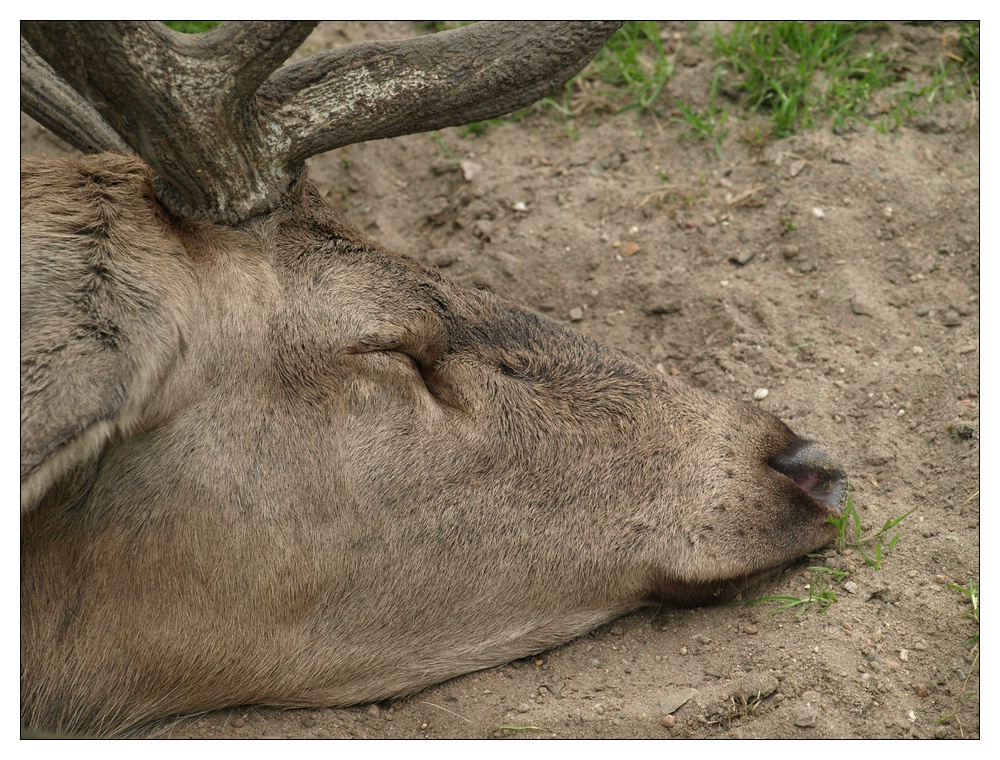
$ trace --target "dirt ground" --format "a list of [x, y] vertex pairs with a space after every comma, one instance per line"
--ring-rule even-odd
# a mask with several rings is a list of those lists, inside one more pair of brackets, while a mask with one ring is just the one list
[[[732, 119], [720, 154], [669, 119], [593, 110], [575, 121], [576, 137], [548, 110], [469, 136], [458, 129], [358, 145], [313, 159], [311, 178], [352, 224], [469, 287], [484, 288], [631, 352], [694, 385], [763, 406], [836, 455], [849, 473], [853, 499], [868, 530], [914, 509], [896, 529], [901, 538], [876, 571], [858, 553], [829, 550], [792, 568], [762, 593], [804, 597], [811, 564], [849, 572], [843, 580], [825, 576], [839, 600], [823, 613], [814, 603], [801, 617], [773, 605], [642, 610], [549, 652], [453, 680], [396, 702], [350, 708], [285, 711], [255, 707], [214, 712], [155, 732], [176, 737], [522, 738], [555, 737], [978, 738], [980, 731], [980, 672], [967, 599], [948, 585], [978, 582], [980, 570], [979, 470], [979, 114], [974, 101], [940, 102], [888, 135], [864, 126], [836, 135], [826, 124], [794, 137], [753, 145], [745, 139], [764, 118]], [[667, 44], [677, 67], [662, 102], [706, 103], [714, 64], [690, 39], [688, 25], [675, 24]], [[945, 55], [940, 28], [892, 26], [878, 33], [879, 46], [896, 46], [913, 64], [934, 63]], [[410, 34], [408, 25], [322, 25], [305, 46], [309, 53], [344, 41]], [[22, 153], [57, 154], [70, 151], [23, 117]]]

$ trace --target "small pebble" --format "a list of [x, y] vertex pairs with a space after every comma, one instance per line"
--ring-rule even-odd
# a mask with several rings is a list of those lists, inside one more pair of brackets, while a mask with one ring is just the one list
[[687, 688], [663, 693], [659, 698], [659, 705], [661, 714], [666, 715], [672, 714], [689, 701], [697, 692], [693, 689]]
[[813, 727], [816, 725], [817, 717], [816, 711], [809, 707], [800, 707], [793, 710], [792, 714], [794, 725], [798, 727]]
[[922, 683], [917, 683], [914, 688], [914, 691], [917, 696], [922, 699], [929, 696], [929, 691], [926, 685]]
[[516, 709], [518, 713], [526, 713], [530, 711], [530, 706], [526, 703], [520, 703]]
[[466, 160], [460, 162], [460, 167], [463, 173], [465, 181], [470, 182], [482, 171], [482, 166], [476, 163]]
[[666, 715], [661, 718], [661, 726], [669, 728], [675, 726], [676, 722], [675, 716], [671, 715]]
[[899, 652], [899, 659], [904, 662], [908, 661], [908, 649], [901, 649]]
[[570, 310], [569, 317], [570, 321], [577, 322], [583, 320], [584, 316], [584, 313], [582, 308], [577, 307]]
[[767, 398], [769, 394], [769, 390], [765, 388], [758, 388], [753, 395], [754, 399], [759, 401]]
[[749, 635], [756, 635], [759, 630], [758, 626], [753, 624], [748, 624], [743, 626], [743, 632]]

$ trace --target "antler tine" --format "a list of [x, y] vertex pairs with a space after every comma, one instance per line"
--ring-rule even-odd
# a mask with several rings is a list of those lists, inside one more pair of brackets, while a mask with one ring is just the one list
[[251, 22], [226, 22], [208, 33], [199, 35], [186, 35], [167, 30], [176, 37], [176, 43], [190, 55], [211, 55], [205, 60], [209, 65], [232, 76], [239, 91], [232, 93], [241, 102], [246, 102], [253, 96], [261, 85], [305, 40], [318, 24], [314, 21], [288, 22], [255, 21]]
[[[284, 169], [275, 165], [273, 148], [268, 142], [272, 132], [256, 105], [255, 90], [295, 50], [314, 27], [315, 22], [261, 22], [225, 24], [205, 35], [181, 35], [156, 22], [23, 22], [21, 29], [30, 46], [101, 115], [115, 132], [154, 168], [159, 199], [179, 216], [233, 222], [271, 206], [293, 177], [280, 176]], [[58, 131], [73, 137], [73, 131], [62, 128]]]
[[21, 110], [45, 126], [62, 139], [85, 153], [95, 153], [107, 151], [130, 152], [128, 146], [87, 101], [54, 72], [52, 68], [34, 51], [25, 39], [21, 36]]
[[368, 42], [344, 46], [277, 71], [260, 90], [261, 99], [275, 103], [274, 117], [281, 123], [308, 125], [292, 136], [290, 163], [300, 162], [311, 156], [349, 144], [441, 128], [502, 116], [551, 93], [584, 67], [621, 24], [616, 22], [481, 22], [461, 29], [394, 42]]

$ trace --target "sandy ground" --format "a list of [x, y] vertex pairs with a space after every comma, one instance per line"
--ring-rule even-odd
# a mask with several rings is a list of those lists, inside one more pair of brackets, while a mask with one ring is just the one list
[[[357, 145], [313, 159], [311, 177], [352, 224], [471, 287], [484, 288], [624, 349], [696, 386], [759, 404], [834, 453], [850, 473], [852, 496], [867, 529], [914, 510], [894, 531], [902, 537], [876, 570], [857, 553], [829, 550], [788, 570], [766, 593], [805, 597], [811, 564], [848, 572], [842, 580], [824, 576], [839, 600], [823, 613], [813, 604], [800, 616], [768, 605], [640, 611], [550, 652], [454, 680], [396, 702], [342, 709], [285, 711], [256, 707], [219, 711], [153, 732], [173, 737], [568, 737], [975, 738], [980, 730], [978, 649], [967, 642], [977, 632], [964, 597], [949, 586], [979, 579], [979, 116], [974, 102], [941, 102], [886, 136], [866, 126], [837, 135], [827, 126], [755, 147], [745, 140], [764, 120], [731, 121], [720, 154], [669, 119], [593, 110], [575, 121], [576, 137], [546, 110], [472, 136], [457, 130]], [[663, 102], [706, 103], [713, 64], [678, 23], [667, 42], [677, 67]], [[876, 40], [917, 64], [935, 62], [944, 55], [940, 29], [891, 25]], [[310, 52], [349, 40], [409, 33], [409, 27], [322, 25], [306, 45]], [[54, 155], [70, 151], [23, 117], [22, 153]]]

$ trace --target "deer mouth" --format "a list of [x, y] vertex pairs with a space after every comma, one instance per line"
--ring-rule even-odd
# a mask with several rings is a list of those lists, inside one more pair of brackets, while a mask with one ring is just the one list
[[[787, 478], [829, 517], [840, 517], [846, 508], [848, 484], [846, 475], [828, 454], [811, 441], [795, 437], [791, 444], [767, 463], [777, 473]], [[666, 603], [679, 607], [689, 607], [738, 601], [776, 577], [797, 559], [790, 555], [786, 560], [766, 568], [703, 581], [693, 581], [674, 578], [662, 579], [656, 584], [657, 591], [650, 597], [653, 603]], [[822, 534], [831, 539], [833, 529], [830, 525], [816, 526], [815, 547], [823, 543]], [[802, 544], [800, 556], [810, 548]]]

